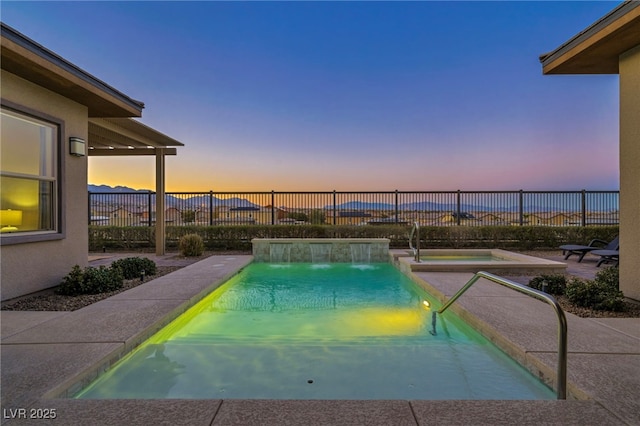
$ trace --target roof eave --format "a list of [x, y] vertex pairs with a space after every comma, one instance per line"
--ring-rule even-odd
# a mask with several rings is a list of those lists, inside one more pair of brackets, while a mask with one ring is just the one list
[[140, 117], [145, 103], [131, 98], [22, 34], [5, 24], [1, 22], [1, 57], [0, 61], [2, 69], [75, 101], [88, 107], [89, 117]]
[[640, 44], [640, 1], [625, 1], [595, 23], [578, 34], [553, 51], [539, 56], [543, 69], [543, 74], [618, 74], [619, 55]]

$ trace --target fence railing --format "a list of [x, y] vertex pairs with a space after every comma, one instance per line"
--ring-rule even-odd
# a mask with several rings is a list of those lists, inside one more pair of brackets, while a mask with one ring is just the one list
[[[619, 191], [459, 191], [447, 191], [325, 192], [166, 192], [165, 205], [165, 220], [172, 225], [304, 224], [358, 225], [411, 224], [418, 222], [421, 226], [484, 225], [595, 226], [600, 225], [616, 225], [619, 221]], [[88, 192], [89, 223], [93, 225], [128, 226], [152, 226], [155, 222], [156, 193], [147, 191], [132, 192]]]

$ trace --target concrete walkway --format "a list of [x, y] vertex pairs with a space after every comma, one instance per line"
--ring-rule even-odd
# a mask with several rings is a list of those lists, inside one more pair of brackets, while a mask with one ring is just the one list
[[[569, 341], [568, 386], [571, 401], [358, 401], [246, 400], [78, 400], [65, 398], [151, 335], [251, 261], [251, 255], [213, 256], [110, 298], [73, 312], [1, 312], [2, 423], [14, 424], [103, 425], [301, 425], [497, 425], [625, 425], [640, 425], [640, 319], [584, 319], [568, 314]], [[551, 308], [541, 302], [481, 279], [454, 305], [458, 312], [513, 356], [548, 382], [553, 382], [557, 353], [556, 321]], [[440, 298], [450, 298], [472, 274], [417, 273], [415, 277]], [[587, 278], [595, 273], [595, 264], [579, 264], [569, 259], [570, 268], [579, 267]], [[172, 255], [160, 258], [148, 256], [158, 263], [179, 261]], [[92, 259], [93, 265], [113, 258]], [[47, 415], [56, 419], [36, 419]]]

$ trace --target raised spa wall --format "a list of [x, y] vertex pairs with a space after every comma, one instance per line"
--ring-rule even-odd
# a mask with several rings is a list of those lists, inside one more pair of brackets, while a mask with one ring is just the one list
[[289, 262], [296, 263], [301, 262], [316, 263], [320, 262], [347, 263], [366, 263], [389, 262], [389, 240], [381, 238], [370, 239], [364, 238], [342, 239], [318, 238], [301, 239], [293, 238], [285, 238], [281, 239], [252, 239], [254, 262]]

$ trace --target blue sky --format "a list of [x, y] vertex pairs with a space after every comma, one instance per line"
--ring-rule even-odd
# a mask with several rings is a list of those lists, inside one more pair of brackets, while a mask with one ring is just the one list
[[[554, 49], [613, 9], [620, 2], [608, 1], [341, 2], [24, 2], [2, 1], [2, 21], [133, 98], [145, 102], [142, 122], [186, 144], [175, 157], [167, 158], [167, 187], [168, 191], [441, 190], [531, 190], [618, 189], [618, 75], [542, 76], [538, 55]], [[153, 158], [89, 158], [89, 183], [138, 188], [154, 188]]]

